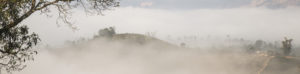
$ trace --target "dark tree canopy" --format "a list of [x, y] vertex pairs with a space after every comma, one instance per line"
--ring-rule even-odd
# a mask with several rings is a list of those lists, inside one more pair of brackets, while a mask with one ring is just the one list
[[9, 73], [13, 71], [17, 71], [21, 70], [27, 65], [23, 64], [28, 60], [33, 60], [33, 55], [38, 53], [34, 49], [30, 49], [37, 44], [40, 40], [37, 34], [33, 33], [29, 33], [28, 28], [26, 25], [22, 25], [20, 24], [23, 20], [27, 18], [37, 11], [43, 13], [41, 14], [45, 14], [52, 11], [49, 10], [51, 9], [56, 9], [60, 12], [59, 13], [58, 19], [69, 25], [72, 28], [76, 28], [72, 26], [73, 25], [69, 22], [70, 14], [70, 10], [76, 8], [81, 7], [85, 11], [88, 13], [97, 14], [102, 14], [100, 13], [104, 10], [112, 9], [110, 8], [119, 6], [119, 1], [115, 0], [0, 0], [0, 71], [4, 70]]
[[39, 39], [38, 35], [34, 33], [32, 34], [28, 34], [28, 30], [27, 26], [23, 26], [19, 27], [14, 27], [8, 30], [7, 30], [0, 35], [0, 61], [1, 59], [0, 65], [0, 69], [5, 69], [7, 72], [16, 71], [22, 70], [26, 65], [22, 63], [26, 62], [26, 60], [33, 60], [33, 54], [37, 54], [37, 51], [30, 49], [30, 48], [38, 43]]
[[293, 39], [289, 39], [285, 37], [285, 39], [286, 40], [282, 41], [282, 47], [283, 53], [285, 56], [289, 56], [291, 52], [292, 48], [292, 43]]
[[116, 34], [115, 29], [114, 27], [110, 27], [108, 28], [100, 29], [99, 32], [99, 36], [102, 37], [109, 38], [114, 37], [112, 36]]

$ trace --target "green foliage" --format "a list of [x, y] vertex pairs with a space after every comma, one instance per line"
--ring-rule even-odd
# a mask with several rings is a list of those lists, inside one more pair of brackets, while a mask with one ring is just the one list
[[22, 21], [30, 16], [34, 13], [38, 11], [45, 14], [52, 11], [50, 11], [49, 7], [52, 6], [59, 11], [58, 18], [60, 20], [64, 23], [68, 24], [72, 29], [77, 29], [69, 22], [70, 14], [70, 10], [81, 6], [88, 13], [96, 13], [101, 14], [102, 11], [110, 9], [111, 7], [115, 7], [119, 6], [119, 2], [116, 0], [0, 0], [0, 71], [4, 69], [5, 70], [10, 73], [13, 71], [17, 71], [21, 70], [26, 66], [25, 63], [28, 60], [33, 60], [33, 54], [37, 54], [37, 51], [32, 50], [31, 48], [39, 42], [39, 38], [37, 34], [33, 33], [34, 34], [29, 34], [27, 26], [18, 26]]
[[5, 70], [9, 73], [11, 73], [11, 71], [17, 71], [21, 70], [27, 65], [23, 64], [28, 60], [33, 60], [33, 54], [37, 54], [37, 51], [36, 51], [30, 48], [38, 43], [40, 39], [39, 38], [37, 34], [33, 33], [34, 34], [29, 34], [27, 26], [21, 26], [19, 27], [15, 27], [0, 33], [0, 61], [0, 69], [4, 69]]

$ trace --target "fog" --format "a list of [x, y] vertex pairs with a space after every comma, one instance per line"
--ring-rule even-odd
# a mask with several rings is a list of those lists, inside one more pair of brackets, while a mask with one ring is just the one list
[[[263, 57], [258, 54], [250, 54], [245, 52], [246, 50], [243, 45], [235, 42], [231, 43], [228, 39], [241, 39], [249, 40], [248, 44], [253, 44], [255, 40], [263, 40], [269, 42], [282, 41], [284, 37], [294, 38], [293, 45], [298, 48], [300, 33], [299, 29], [300, 12], [299, 7], [291, 7], [280, 9], [270, 9], [262, 7], [257, 8], [245, 7], [222, 9], [208, 9], [171, 10], [154, 8], [128, 7], [117, 8], [113, 10], [104, 12], [104, 16], [88, 16], [79, 10], [75, 10], [72, 16], [74, 23], [79, 29], [74, 31], [65, 25], [55, 25], [56, 18], [50, 18], [36, 14], [25, 21], [23, 24], [28, 24], [31, 31], [36, 32], [41, 36], [42, 41], [39, 52], [34, 61], [28, 62], [28, 66], [23, 70], [15, 74], [256, 74], [262, 68], [264, 63], [269, 57]], [[111, 42], [106, 40], [98, 39], [85, 41], [75, 45], [69, 45], [65, 43], [67, 40], [72, 41], [82, 38], [91, 39], [97, 34], [99, 29], [105, 28], [113, 25], [116, 29], [117, 33], [132, 33], [143, 34], [150, 32], [155, 33], [155, 37], [163, 41], [168, 42], [175, 46], [158, 47], [158, 43], [152, 43], [141, 45], [132, 44], [120, 41], [115, 41]], [[271, 62], [274, 65], [267, 69], [261, 74], [297, 74], [298, 66], [280, 66], [285, 69], [277, 68], [279, 60], [275, 60]], [[182, 37], [196, 36], [199, 40], [183, 40]], [[180, 47], [179, 44], [183, 42], [186, 43], [186, 47]], [[41, 21], [35, 21], [39, 19], [44, 19]], [[298, 56], [299, 53], [293, 53]], [[51, 14], [57, 14], [54, 12]]]
[[[119, 41], [108, 42], [108, 41], [100, 39], [96, 39], [96, 40], [80, 43], [76, 45], [66, 45], [65, 47], [55, 48], [49, 48], [46, 50], [42, 50], [33, 63], [28, 64], [27, 68], [16, 74], [41, 74], [39, 73], [48, 74], [113, 74], [187, 74], [229, 74], [256, 74], [263, 65], [263, 63], [267, 57], [261, 57], [261, 56], [245, 54], [242, 49], [238, 50], [230, 49], [222, 49], [222, 52], [218, 51], [198, 49], [193, 49], [182, 47], [175, 47], [169, 46], [157, 47], [159, 43], [149, 43], [144, 45], [134, 44], [130, 44], [125, 42]], [[280, 74], [285, 73], [294, 74], [297, 69], [295, 66], [285, 68], [288, 70], [281, 70], [273, 69], [262, 72], [265, 74]]]
[[[202, 37], [211, 36], [226, 37], [227, 34], [233, 37], [249, 39], [253, 40], [262, 39], [271, 41], [280, 40], [284, 37], [288, 37], [295, 38], [300, 37], [298, 29], [299, 25], [298, 21], [300, 18], [299, 12], [299, 7], [291, 7], [283, 9], [271, 9], [260, 7], [262, 8], [243, 8], [221, 9], [205, 9], [183, 10], [172, 10], [156, 9], [152, 9], [133, 7], [122, 7], [110, 11], [106, 11], [104, 16], [89, 16], [84, 13], [79, 11], [73, 13], [73, 19], [74, 25], [78, 27], [79, 30], [74, 31], [67, 26], [63, 24], [57, 25], [56, 22], [55, 14], [53, 11], [52, 17], [49, 18], [43, 15], [35, 14], [36, 15], [28, 19], [22, 23], [30, 25], [31, 31], [38, 32], [45, 44], [55, 45], [59, 45], [63, 44], [65, 40], [75, 40], [81, 37], [86, 38], [90, 38], [96, 34], [99, 29], [107, 27], [112, 26], [116, 27], [117, 31], [121, 33], [135, 33], [144, 34], [147, 32], [156, 32], [156, 36], [159, 38], [164, 38], [169, 35], [174, 38], [187, 35], [197, 35]], [[39, 19], [46, 19], [48, 20], [36, 21]], [[298, 43], [297, 39], [294, 41]]]

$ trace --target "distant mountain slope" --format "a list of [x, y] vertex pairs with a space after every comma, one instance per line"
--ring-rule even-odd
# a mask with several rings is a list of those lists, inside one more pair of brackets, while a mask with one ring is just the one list
[[125, 52], [133, 50], [143, 50], [151, 49], [151, 51], [163, 51], [181, 49], [188, 49], [186, 48], [180, 47], [178, 46], [153, 37], [140, 34], [128, 33], [124, 33], [120, 34], [116, 34], [112, 35], [113, 36], [109, 38], [98, 36], [92, 39], [86, 40], [82, 40], [71, 42], [67, 42], [65, 45], [65, 46], [57, 48], [51, 47], [46, 48], [52, 53], [58, 55], [66, 55], [66, 53], [71, 54], [69, 55], [74, 55], [74, 53], [79, 54], [88, 51], [94, 51], [92, 50], [103, 51], [104, 53], [104, 50], [119, 51]]
[[126, 33], [122, 34], [117, 34], [113, 35], [112, 40], [115, 41], [127, 42], [130, 44], [147, 45], [150, 45], [154, 47], [177, 47], [177, 46], [172, 44], [156, 38], [140, 34]]
[[261, 7], [262, 6], [270, 8], [282, 8], [292, 6], [300, 6], [300, 0], [253, 0], [251, 4], [249, 5], [256, 7]]

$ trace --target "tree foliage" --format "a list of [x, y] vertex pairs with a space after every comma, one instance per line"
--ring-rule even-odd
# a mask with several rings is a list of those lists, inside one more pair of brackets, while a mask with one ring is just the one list
[[0, 70], [5, 70], [8, 72], [21, 70], [27, 65], [23, 64], [28, 60], [33, 60], [33, 54], [37, 54], [37, 51], [32, 50], [31, 48], [38, 43], [40, 39], [39, 38], [37, 34], [33, 33], [29, 33], [28, 28], [26, 25], [20, 26], [20, 23], [34, 13], [39, 11], [43, 14], [46, 14], [50, 12], [50, 8], [52, 9], [56, 9], [60, 12], [59, 13], [58, 19], [62, 21], [68, 25], [72, 28], [75, 29], [69, 20], [70, 18], [70, 10], [75, 8], [82, 7], [84, 11], [88, 13], [97, 14], [102, 14], [102, 11], [105, 10], [110, 9], [110, 8], [119, 6], [119, 2], [116, 0], [0, 0]]
[[102, 37], [109, 38], [114, 37], [112, 36], [116, 34], [115, 29], [114, 27], [110, 27], [108, 28], [100, 29], [99, 32], [99, 36]]
[[0, 31], [11, 28], [17, 25], [32, 14], [37, 11], [42, 11], [40, 12], [45, 13], [50, 12], [49, 6], [55, 6], [55, 7], [59, 12], [59, 19], [60, 19], [71, 26], [72, 27], [70, 22], [68, 21], [69, 17], [68, 14], [70, 14], [70, 9], [79, 7], [79, 6], [83, 7], [86, 12], [91, 13], [97, 13], [102, 14], [100, 13], [104, 10], [110, 9], [110, 7], [115, 7], [119, 6], [119, 2], [115, 0], [0, 0], [0, 11], [1, 9], [0, 16], [0, 22], [2, 29], [0, 29]]
[[285, 40], [283, 42], [282, 40], [282, 44], [283, 54], [286, 56], [290, 55], [292, 48], [292, 43], [291, 43], [293, 39], [289, 39], [285, 37]]
[[7, 30], [0, 35], [0, 61], [0, 69], [5, 69], [7, 72], [16, 71], [22, 70], [26, 65], [24, 64], [22, 64], [28, 60], [33, 60], [33, 54], [37, 54], [37, 51], [30, 49], [30, 48], [38, 43], [39, 39], [38, 35], [34, 33], [33, 34], [29, 34], [28, 31], [28, 27], [26, 26], [23, 26], [19, 27], [15, 27], [9, 30]]
[[264, 45], [265, 42], [262, 40], [256, 40], [254, 45], [257, 49], [261, 50], [261, 49]]

